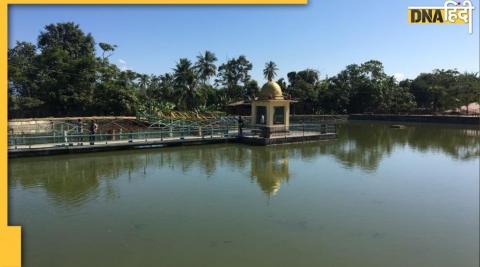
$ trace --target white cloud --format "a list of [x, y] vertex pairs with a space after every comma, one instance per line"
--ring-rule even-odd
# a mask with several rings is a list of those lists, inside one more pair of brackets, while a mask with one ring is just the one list
[[399, 82], [405, 79], [406, 75], [402, 73], [396, 73], [393, 75], [396, 81]]
[[126, 61], [122, 59], [118, 59], [118, 63], [120, 63], [116, 65], [122, 70], [122, 71], [131, 70], [131, 67], [128, 65]]

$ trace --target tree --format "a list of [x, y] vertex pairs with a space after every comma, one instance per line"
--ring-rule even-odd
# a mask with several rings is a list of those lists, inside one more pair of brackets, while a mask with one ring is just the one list
[[245, 56], [241, 55], [236, 59], [234, 58], [229, 60], [225, 63], [219, 66], [218, 71], [218, 77], [216, 81], [217, 84], [222, 85], [226, 87], [227, 97], [231, 100], [235, 100], [243, 98], [245, 94], [245, 89], [251, 77], [249, 73], [253, 66], [246, 58]]
[[205, 83], [212, 77], [216, 75], [216, 65], [213, 63], [217, 61], [216, 55], [208, 50], [198, 56], [197, 57], [197, 62], [196, 62], [194, 67], [198, 74], [199, 79], [201, 80], [203, 84], [207, 84]]
[[180, 106], [187, 110], [193, 110], [196, 106], [196, 102], [197, 76], [191, 61], [185, 58], [181, 58], [174, 69], [174, 80], [177, 91], [179, 97], [178, 102]]
[[80, 29], [79, 25], [72, 22], [51, 24], [45, 26], [45, 30], [41, 32], [38, 38], [38, 46], [41, 51], [55, 50], [60, 50], [66, 52], [71, 58], [77, 59], [93, 55], [95, 50], [94, 45], [95, 44], [94, 39], [90, 34], [86, 34]]
[[17, 42], [15, 47], [8, 50], [8, 82], [8, 103], [9, 117], [25, 116], [30, 117], [35, 117], [42, 108], [42, 106], [46, 103], [38, 98], [38, 87], [37, 83], [38, 79], [38, 58], [36, 46], [27, 42]]
[[246, 98], [250, 100], [251, 100], [255, 99], [256, 95], [258, 95], [260, 89], [258, 84], [257, 81], [253, 80], [250, 80], [247, 85], [246, 88]]
[[12, 83], [12, 90], [11, 94], [24, 96], [28, 97], [32, 97], [33, 95], [32, 89], [35, 87], [35, 80], [37, 76], [37, 72], [35, 64], [36, 57], [37, 57], [35, 45], [27, 42], [18, 42], [14, 48], [8, 50], [8, 63], [9, 61], [8, 75], [9, 81], [13, 82]]
[[345, 112], [354, 113], [379, 110], [380, 100], [384, 95], [382, 91], [385, 87], [385, 84], [392, 81], [383, 71], [383, 67], [381, 63], [377, 61], [369, 61], [360, 65], [354, 64], [349, 65], [337, 75], [330, 78], [329, 87], [335, 94], [329, 96], [332, 98], [338, 98], [339, 99], [337, 111], [344, 113]]
[[282, 91], [282, 92], [286, 92], [287, 86], [287, 85], [284, 78], [281, 78], [277, 80], [277, 83], [280, 87]]
[[[84, 33], [76, 23], [69, 22], [46, 25], [39, 35], [37, 43], [19, 42], [8, 50], [8, 101], [10, 117], [62, 116], [83, 115], [132, 115], [139, 111], [151, 113], [173, 110], [222, 110], [229, 102], [242, 99], [254, 99], [259, 90], [258, 83], [251, 78], [252, 63], [243, 55], [228, 60], [216, 68], [216, 55], [208, 50], [197, 56], [195, 64], [183, 57], [179, 60], [171, 73], [148, 75], [128, 70], [122, 71], [108, 60], [118, 46], [102, 42], [96, 47], [92, 34]], [[430, 73], [422, 73], [412, 80], [405, 80], [397, 83], [393, 77], [385, 73], [382, 62], [372, 60], [359, 64], [351, 64], [334, 76], [322, 80], [318, 71], [313, 69], [288, 72], [288, 83], [282, 78], [277, 81], [284, 93], [300, 101], [293, 108], [301, 113], [318, 113], [323, 112], [338, 113], [377, 112], [410, 112], [416, 108], [426, 112], [434, 112], [457, 108], [477, 101], [480, 95], [480, 79], [477, 73], [460, 73], [456, 70], [434, 70]], [[263, 72], [265, 78], [272, 82], [278, 69], [274, 61], [266, 62]], [[216, 75], [214, 86], [207, 82]], [[101, 50], [100, 56], [96, 57], [96, 48]]]
[[456, 101], [462, 105], [466, 106], [466, 113], [469, 114], [469, 104], [477, 101], [478, 102], [480, 98], [480, 79], [478, 73], [472, 73], [466, 72], [459, 75], [457, 83], [453, 85], [453, 89], [456, 94]]
[[297, 108], [295, 108], [295, 112], [300, 111], [300, 113], [307, 113], [311, 114], [317, 112], [319, 108], [318, 94], [320, 87], [319, 71], [311, 69], [306, 69], [298, 72], [291, 72], [287, 74], [289, 85], [286, 90], [287, 94], [300, 101], [300, 106]]
[[276, 76], [276, 72], [278, 69], [276, 65], [273, 61], [270, 61], [265, 64], [265, 68], [263, 71], [264, 76], [268, 81], [272, 81], [275, 76]]
[[[113, 45], [106, 43], [99, 42], [99, 46], [102, 50], [102, 60], [104, 60], [108, 58], [112, 55], [113, 55], [113, 51], [117, 48], [117, 45]], [[106, 55], [109, 51], [110, 53]]]
[[129, 70], [125, 71], [121, 71], [116, 65], [109, 63], [107, 59], [98, 61], [97, 70], [97, 80], [93, 94], [94, 103], [93, 105], [91, 114], [116, 115], [134, 115], [139, 107], [139, 98], [144, 97], [138, 89], [134, 81], [138, 75], [134, 72]]
[[431, 73], [422, 73], [414, 79], [411, 85], [410, 91], [414, 95], [419, 107], [429, 111], [437, 112], [439, 110], [443, 110], [457, 106], [455, 85], [458, 81], [460, 73], [455, 70], [440, 70], [436, 69]]
[[237, 58], [236, 63], [236, 65], [238, 72], [240, 76], [240, 80], [242, 83], [244, 88], [247, 85], [251, 78], [250, 74], [248, 73], [252, 70], [253, 66], [251, 62], [247, 60], [246, 56], [242, 55], [241, 55]]
[[150, 77], [148, 75], [144, 74], [138, 74], [138, 86], [142, 89], [146, 89], [149, 84], [150, 80]]
[[400, 86], [393, 86], [389, 88], [388, 97], [386, 101], [387, 104], [384, 110], [390, 113], [407, 112], [414, 110], [416, 108], [416, 104], [414, 96], [408, 91], [408, 88], [398, 87]]
[[91, 112], [90, 108], [94, 101], [92, 97], [94, 89], [96, 76], [96, 62], [94, 44], [94, 38], [89, 34], [83, 33], [77, 24], [71, 23], [59, 23], [47, 25], [44, 31], [41, 32], [38, 39], [38, 45], [40, 52], [38, 59], [39, 80], [37, 80], [38, 90], [38, 98], [42, 101], [49, 103], [46, 108], [48, 113], [52, 115], [62, 115], [69, 114], [73, 115], [88, 114]]

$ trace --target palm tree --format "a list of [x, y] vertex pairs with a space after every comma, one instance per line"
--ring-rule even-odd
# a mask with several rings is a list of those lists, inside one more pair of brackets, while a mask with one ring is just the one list
[[211, 52], [207, 50], [204, 53], [197, 56], [197, 61], [195, 64], [194, 68], [197, 72], [200, 80], [202, 80], [203, 84], [205, 84], [207, 80], [211, 77], [216, 75], [216, 65], [213, 63], [218, 60], [214, 53]]
[[174, 82], [175, 86], [178, 91], [179, 95], [179, 104], [185, 108], [189, 110], [195, 108], [195, 104], [197, 81], [197, 76], [191, 61], [186, 58], [181, 58], [174, 69]]
[[273, 61], [270, 61], [265, 64], [265, 69], [263, 70], [264, 76], [268, 81], [272, 81], [275, 76], [276, 76], [276, 72], [278, 69], [276, 65]]
[[142, 88], [143, 89], [145, 89], [149, 83], [150, 79], [150, 77], [148, 75], [144, 74], [139, 74], [138, 77], [138, 86]]
[[126, 71], [122, 71], [119, 76], [119, 81], [123, 86], [127, 87], [131, 87], [134, 85], [134, 81], [137, 77], [137, 73], [134, 72], [130, 70], [124, 70]]

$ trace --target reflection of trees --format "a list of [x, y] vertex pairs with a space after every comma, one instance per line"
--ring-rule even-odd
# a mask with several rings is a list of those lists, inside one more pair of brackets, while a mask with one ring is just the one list
[[460, 129], [452, 127], [437, 129], [433, 127], [422, 127], [427, 129], [420, 130], [410, 129], [409, 134], [409, 140], [408, 145], [413, 148], [423, 152], [432, 151], [440, 151], [458, 160], [468, 160], [480, 156], [480, 129]]
[[51, 199], [67, 205], [79, 205], [91, 198], [97, 197], [99, 193], [100, 183], [104, 183], [107, 196], [114, 197], [115, 191], [110, 180], [116, 178], [124, 173], [137, 169], [143, 164], [144, 158], [139, 156], [136, 157], [108, 155], [102, 153], [77, 156], [29, 158], [10, 160], [9, 166], [10, 184], [19, 184], [24, 187], [40, 187], [44, 188]]
[[373, 170], [377, 169], [382, 158], [391, 154], [393, 150], [396, 146], [404, 146], [408, 141], [408, 137], [405, 133], [398, 129], [391, 129], [388, 125], [362, 124], [351, 123], [342, 127], [339, 132], [338, 140], [331, 146], [325, 147], [325, 153], [332, 155], [343, 164], [348, 167], [358, 166], [366, 170]]
[[338, 138], [336, 141], [323, 145], [300, 145], [298, 151], [303, 158], [310, 158], [320, 154], [327, 154], [333, 156], [344, 165], [348, 167], [353, 167], [357, 166], [365, 170], [373, 171], [377, 169], [382, 159], [386, 156], [390, 155], [394, 149], [401, 148], [407, 146], [413, 149], [423, 152], [435, 151], [444, 153], [457, 160], [469, 160], [474, 158], [480, 156], [480, 130], [476, 128], [461, 128], [457, 126], [435, 125], [430, 124], [422, 125], [418, 124], [410, 125], [403, 129], [397, 129], [391, 128], [389, 124], [379, 123], [357, 122], [351, 122], [339, 127]]
[[92, 198], [98, 197], [101, 191], [109, 197], [115, 197], [116, 191], [112, 179], [141, 170], [147, 175], [150, 168], [171, 168], [186, 173], [199, 171], [210, 177], [222, 167], [228, 171], [241, 171], [250, 169], [250, 175], [257, 183], [263, 192], [269, 195], [277, 192], [282, 182], [288, 181], [289, 177], [288, 161], [313, 158], [319, 155], [331, 155], [343, 165], [349, 167], [357, 166], [365, 170], [372, 171], [377, 169], [382, 159], [391, 154], [393, 150], [404, 147], [408, 147], [423, 152], [438, 151], [458, 160], [469, 160], [480, 156], [480, 129], [462, 129], [455, 127], [428, 125], [408, 126], [404, 129], [391, 129], [388, 124], [361, 122], [352, 122], [340, 127], [338, 137], [335, 141], [263, 147], [254, 147], [236, 144], [165, 148], [160, 150], [146, 150], [50, 157], [14, 159], [9, 162], [10, 184], [26, 187], [41, 187], [45, 189], [50, 198], [62, 205], [79, 205]]

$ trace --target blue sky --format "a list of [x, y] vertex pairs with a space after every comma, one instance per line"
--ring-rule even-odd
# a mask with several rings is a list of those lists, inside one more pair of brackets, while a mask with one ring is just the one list
[[466, 25], [408, 25], [407, 20], [407, 6], [443, 5], [443, 0], [362, 0], [350, 0], [337, 1], [312, 0], [306, 6], [177, 6], [147, 5], [142, 6], [74, 5], [67, 6], [43, 5], [10, 5], [9, 10], [9, 46], [18, 41], [36, 42], [36, 38], [46, 24], [71, 21], [79, 24], [84, 31], [92, 34], [97, 42], [106, 42], [119, 45], [111, 60], [121, 67], [148, 74], [160, 74], [171, 71], [176, 61], [182, 56], [194, 60], [199, 53], [207, 49], [215, 53], [221, 62], [244, 53], [254, 66], [251, 76], [263, 82], [262, 70], [266, 61], [272, 60], [278, 64], [280, 77], [285, 77], [289, 71], [311, 68], [318, 69], [323, 77], [335, 75], [347, 65], [375, 59], [383, 62], [387, 73], [411, 78], [422, 72], [428, 72], [436, 68], [455, 68], [461, 71], [479, 71], [479, 0], [474, 0], [474, 33], [470, 36]]

